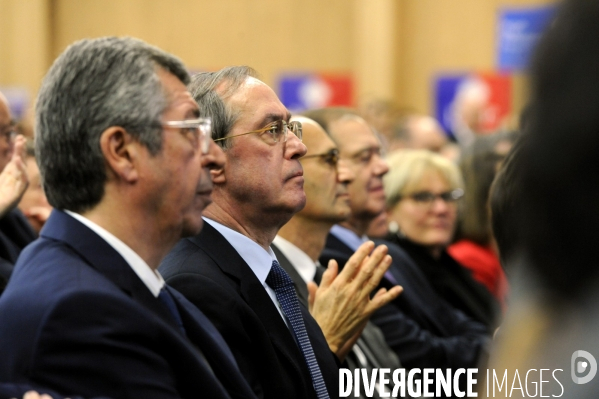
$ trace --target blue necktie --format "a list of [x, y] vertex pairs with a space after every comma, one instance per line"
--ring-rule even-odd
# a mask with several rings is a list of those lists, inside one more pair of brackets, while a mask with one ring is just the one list
[[293, 282], [287, 273], [280, 266], [275, 259], [266, 280], [267, 284], [273, 289], [285, 315], [291, 324], [292, 329], [308, 367], [312, 379], [313, 385], [319, 399], [328, 399], [329, 397], [320, 369], [315, 357], [314, 352], [308, 337]]
[[180, 330], [184, 335], [186, 334], [182, 319], [178, 310], [175, 302], [173, 298], [166, 288], [167, 287], [163, 287], [160, 291], [158, 297], [163, 303], [167, 308], [173, 317], [177, 324]]

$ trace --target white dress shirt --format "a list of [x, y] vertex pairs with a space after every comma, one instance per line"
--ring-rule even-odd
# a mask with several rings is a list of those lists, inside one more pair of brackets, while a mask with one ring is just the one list
[[126, 262], [147, 287], [156, 298], [165, 284], [165, 282], [161, 275], [156, 270], [152, 270], [144, 260], [128, 246], [114, 235], [95, 223], [79, 214], [66, 210], [65, 212], [82, 223], [93, 231], [103, 239], [124, 258]]
[[267, 251], [254, 241], [248, 237], [232, 229], [206, 217], [203, 217], [204, 221], [216, 229], [233, 247], [250, 268], [263, 286], [285, 322], [287, 325], [287, 321], [273, 289], [265, 282], [272, 266], [272, 262], [277, 259], [271, 248]]
[[290, 262], [295, 269], [306, 283], [313, 281], [317, 268], [316, 263], [302, 250], [292, 243], [278, 235], [277, 235], [273, 241], [273, 242], [280, 250]]

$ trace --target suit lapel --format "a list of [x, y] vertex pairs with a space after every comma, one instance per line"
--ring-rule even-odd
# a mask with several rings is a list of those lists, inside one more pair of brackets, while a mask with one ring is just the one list
[[215, 229], [205, 222], [202, 232], [197, 236], [188, 239], [203, 250], [219, 267], [222, 271], [238, 284], [240, 294], [244, 300], [252, 309], [260, 320], [275, 346], [295, 365], [299, 362], [304, 363], [303, 357], [296, 343], [294, 338], [268, 294], [249, 266], [225, 238]]
[[219, 332], [203, 313], [196, 307], [192, 304], [180, 293], [172, 287], [166, 286], [173, 297], [180, 313], [189, 338], [196, 344], [205, 356], [213, 371], [219, 380], [223, 385], [228, 387], [228, 392], [233, 397], [252, 397], [254, 394], [242, 375], [238, 367], [235, 359], [231, 351]]
[[[187, 338], [180, 331], [174, 319], [168, 310], [158, 298], [154, 297], [146, 286], [117, 251], [112, 248], [107, 242], [86, 226], [62, 211], [54, 210], [41, 232], [41, 236], [53, 240], [62, 241], [80, 255], [89, 265], [111, 281], [135, 301], [158, 316], [158, 322], [166, 322], [165, 328], [172, 332], [170, 339], [178, 341], [181, 346], [176, 346], [172, 349], [183, 350], [180, 355], [189, 355], [189, 357], [181, 358], [172, 367], [179, 368], [184, 365], [179, 363], [184, 361], [186, 373], [191, 369], [195, 368], [198, 373], [209, 372], [210, 367]], [[216, 392], [224, 398], [229, 397], [225, 389], [214, 377], [213, 380], [214, 384], [209, 387], [212, 392]], [[185, 327], [196, 331], [198, 320], [192, 323], [188, 321]], [[182, 387], [187, 388], [193, 385], [181, 380]], [[170, 292], [174, 294], [180, 299], [180, 294], [171, 289]], [[189, 315], [184, 311], [185, 316], [189, 319]], [[241, 397], [251, 397], [251, 395]], [[192, 363], [195, 359], [196, 363]]]
[[64, 242], [75, 251], [91, 266], [139, 303], [152, 311], [168, 324], [177, 329], [178, 327], [172, 316], [164, 305], [156, 298], [152, 294], [119, 253], [103, 239], [86, 226], [62, 211], [55, 210], [40, 233], [43, 237]]

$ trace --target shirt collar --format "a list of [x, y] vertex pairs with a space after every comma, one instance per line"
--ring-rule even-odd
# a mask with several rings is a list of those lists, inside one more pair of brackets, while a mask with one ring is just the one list
[[273, 242], [285, 256], [306, 283], [313, 281], [316, 273], [316, 263], [302, 250], [292, 243], [278, 235], [277, 235], [273, 241]]
[[277, 260], [275, 255], [270, 246], [268, 252], [257, 243], [246, 236], [228, 227], [213, 220], [203, 217], [204, 220], [218, 231], [233, 247], [252, 270], [260, 282], [264, 285], [271, 268], [273, 260]]
[[355, 252], [364, 242], [368, 241], [368, 238], [365, 234], [361, 237], [351, 230], [346, 228], [339, 225], [335, 225], [331, 228], [330, 233], [340, 240], [345, 244], [351, 249]]
[[118, 252], [156, 298], [165, 284], [165, 282], [161, 275], [156, 270], [152, 270], [144, 260], [127, 245], [111, 233], [97, 224], [81, 215], [65, 209], [65, 212], [86, 226], [107, 242], [116, 252]]

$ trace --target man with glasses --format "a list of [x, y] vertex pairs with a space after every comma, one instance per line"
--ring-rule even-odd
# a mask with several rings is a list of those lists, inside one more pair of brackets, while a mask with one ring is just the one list
[[[376, 285], [390, 262], [384, 247], [370, 257], [365, 254], [348, 268], [346, 274], [335, 279], [335, 271], [331, 270], [327, 280], [332, 283], [321, 286], [315, 296], [314, 312], [338, 302], [337, 311], [323, 330], [297, 298], [292, 281], [280, 266], [270, 246], [279, 229], [305, 205], [303, 170], [299, 160], [307, 152], [302, 140], [302, 127], [300, 121], [290, 121], [290, 114], [270, 87], [257, 79], [254, 71], [247, 67], [230, 67], [214, 73], [203, 73], [193, 77], [190, 89], [201, 108], [202, 115], [211, 117], [213, 122], [213, 137], [225, 150], [224, 168], [211, 170], [214, 186], [213, 203], [204, 211], [206, 225], [199, 236], [182, 240], [163, 262], [160, 269], [166, 280], [179, 290], [214, 322], [231, 348], [244, 375], [257, 395], [266, 398], [338, 398], [338, 361], [332, 352], [342, 359], [355, 340], [362, 325], [373, 311], [396, 296], [398, 289], [383, 292], [371, 300], [369, 286]], [[361, 283], [356, 291], [344, 290], [342, 282], [353, 279]]]
[[26, 141], [24, 137], [16, 134], [15, 128], [7, 100], [4, 95], [0, 92], [0, 294], [1, 294], [12, 272], [15, 263], [22, 249], [36, 238], [36, 234], [20, 210], [16, 208], [28, 185], [28, 179], [24, 157]]
[[[290, 221], [282, 227], [273, 242], [272, 247], [281, 265], [293, 279], [299, 299], [307, 305], [309, 296], [307, 284], [320, 283], [325, 269], [317, 260], [324, 247], [329, 230], [334, 224], [346, 220], [350, 214], [349, 199], [347, 186], [354, 180], [354, 172], [349, 168], [348, 161], [340, 159], [337, 146], [320, 126], [314, 120], [299, 116], [291, 118], [302, 123], [304, 143], [308, 149], [307, 154], [300, 159], [304, 170], [306, 201], [305, 208], [292, 217]], [[374, 368], [396, 369], [401, 367], [398, 358], [387, 345], [381, 331], [369, 321], [347, 358], [347, 366], [350, 370], [365, 369], [370, 376]], [[358, 257], [364, 252], [369, 253], [375, 245], [367, 241], [352, 257]], [[372, 397], [379, 398], [390, 387], [377, 385]], [[366, 395], [365, 391], [360, 391], [361, 395]], [[331, 313], [335, 308], [328, 308]]]
[[65, 396], [128, 398], [255, 398], [226, 343], [210, 321], [177, 291], [165, 285], [156, 267], [181, 237], [198, 233], [203, 224], [201, 213], [211, 200], [210, 168], [222, 168], [223, 152], [210, 140], [210, 122], [199, 117], [200, 110], [185, 86], [190, 78], [183, 64], [175, 57], [134, 38], [104, 38], [74, 43], [56, 60], [42, 83], [36, 106], [36, 150], [48, 200], [55, 209], [42, 230], [41, 236], [22, 253], [0, 302], [0, 382], [14, 384], [15, 390], [26, 387], [44, 387]]
[[[447, 368], [451, 369], [477, 367], [480, 357], [486, 353], [487, 332], [484, 326], [470, 319], [438, 297], [420, 270], [401, 248], [389, 242], [374, 240], [378, 244], [384, 244], [388, 246], [393, 263], [381, 282], [382, 287], [401, 284], [405, 291], [390, 304], [376, 311], [371, 319], [382, 331], [388, 344], [395, 352], [405, 368]], [[388, 167], [381, 155], [380, 142], [370, 126], [353, 110], [341, 108], [327, 108], [305, 112], [304, 115], [318, 122], [328, 133], [338, 146], [341, 158], [347, 160], [347, 165], [356, 177], [348, 186], [350, 214], [348, 219], [335, 225], [328, 236], [325, 248], [320, 258], [322, 264], [334, 259], [342, 266], [367, 239], [365, 235], [370, 223], [385, 210], [385, 199], [382, 176], [388, 172]]]

